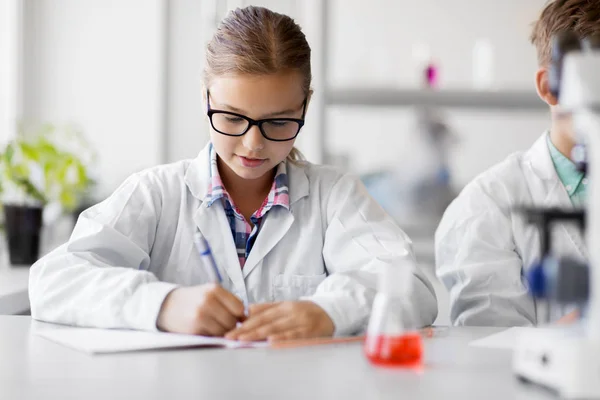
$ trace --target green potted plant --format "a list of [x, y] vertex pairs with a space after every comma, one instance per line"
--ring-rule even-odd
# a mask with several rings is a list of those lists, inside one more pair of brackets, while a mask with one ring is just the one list
[[60, 133], [54, 125], [45, 125], [31, 133], [21, 130], [15, 138], [9, 141], [0, 155], [0, 201], [4, 210], [5, 229], [8, 245], [10, 262], [14, 265], [29, 265], [35, 262], [39, 256], [41, 230], [43, 223], [43, 209], [50, 204], [59, 204], [63, 210], [72, 211], [78, 207], [83, 197], [93, 182], [90, 178], [85, 164], [77, 153], [61, 146], [61, 139], [65, 138], [64, 132]]

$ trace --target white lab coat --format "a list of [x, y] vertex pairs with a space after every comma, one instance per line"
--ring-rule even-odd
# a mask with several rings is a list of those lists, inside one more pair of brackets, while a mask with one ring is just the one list
[[[536, 305], [528, 293], [522, 273], [540, 258], [540, 232], [532, 225], [527, 224], [523, 217], [510, 212], [516, 207], [526, 205], [550, 207], [573, 208], [570, 198], [555, 170], [547, 145], [545, 132], [527, 152], [515, 153], [502, 162], [479, 176], [466, 187], [447, 209], [437, 230], [435, 239], [437, 275], [449, 291], [451, 320], [454, 325], [489, 326], [502, 326], [535, 325], [538, 321]], [[558, 224], [552, 233], [552, 253], [559, 255], [569, 255], [581, 260], [587, 259], [587, 251], [583, 235], [574, 224]]]
[[[393, 258], [399, 265], [413, 258], [410, 239], [368, 194], [359, 179], [330, 167], [288, 163], [290, 211], [277, 206], [267, 213], [253, 248], [242, 271], [231, 232], [221, 201], [209, 207], [203, 201], [209, 185], [209, 155], [207, 146], [195, 159], [149, 169], [128, 178], [112, 196], [81, 214], [69, 242], [42, 258], [31, 269], [29, 291], [32, 317], [39, 320], [83, 326], [156, 330], [156, 319], [165, 296], [176, 287], [206, 283], [210, 278], [210, 268], [204, 264], [193, 243], [194, 231], [199, 229], [210, 245], [223, 279], [223, 287], [250, 303], [290, 300], [308, 298], [323, 308], [334, 321], [336, 336], [362, 331], [367, 323], [383, 259]], [[437, 304], [432, 286], [420, 271], [416, 270], [413, 275], [413, 293], [407, 304], [411, 311], [417, 311], [419, 325], [432, 324], [437, 314]]]

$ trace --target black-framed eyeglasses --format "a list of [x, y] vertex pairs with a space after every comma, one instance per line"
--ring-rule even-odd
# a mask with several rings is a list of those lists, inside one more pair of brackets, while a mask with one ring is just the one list
[[292, 140], [296, 138], [304, 124], [305, 112], [306, 112], [307, 98], [303, 102], [302, 119], [288, 118], [272, 118], [255, 120], [244, 115], [232, 112], [210, 109], [209, 91], [207, 89], [207, 112], [212, 128], [216, 131], [224, 135], [231, 136], [241, 136], [248, 132], [251, 127], [257, 125], [261, 133], [266, 139], [279, 142]]

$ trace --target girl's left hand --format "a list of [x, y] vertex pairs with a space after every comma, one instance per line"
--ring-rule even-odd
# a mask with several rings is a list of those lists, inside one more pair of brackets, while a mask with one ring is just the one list
[[227, 339], [246, 341], [252, 341], [267, 340], [272, 341], [332, 336], [335, 329], [334, 323], [328, 315], [321, 307], [310, 301], [288, 301], [282, 302], [250, 305], [249, 316], [242, 324], [225, 335]]

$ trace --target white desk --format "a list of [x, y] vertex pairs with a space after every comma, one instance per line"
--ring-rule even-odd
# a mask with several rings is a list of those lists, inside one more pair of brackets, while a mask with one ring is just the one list
[[[3, 234], [0, 234], [0, 315], [7, 314], [19, 314], [28, 311], [30, 307], [28, 293], [29, 266], [11, 266], [9, 260], [6, 239]], [[73, 223], [70, 216], [63, 216], [55, 221], [49, 226], [45, 226], [42, 231], [40, 257], [62, 244], [67, 240], [73, 228]]]
[[360, 344], [352, 344], [281, 350], [265, 349], [226, 350], [208, 349], [169, 350], [92, 356], [63, 347], [31, 333], [40, 324], [25, 316], [0, 316], [0, 399], [145, 399], [237, 399], [312, 399], [486, 399], [552, 399], [547, 393], [521, 384], [511, 375], [511, 352], [470, 347], [469, 341], [497, 331], [493, 328], [454, 328], [445, 336], [426, 340], [426, 367], [421, 374], [411, 371], [374, 368], [364, 359]]
[[29, 266], [10, 266], [5, 253], [0, 253], [0, 315], [5, 314], [17, 314], [25, 312], [30, 309], [28, 294], [28, 290]]

